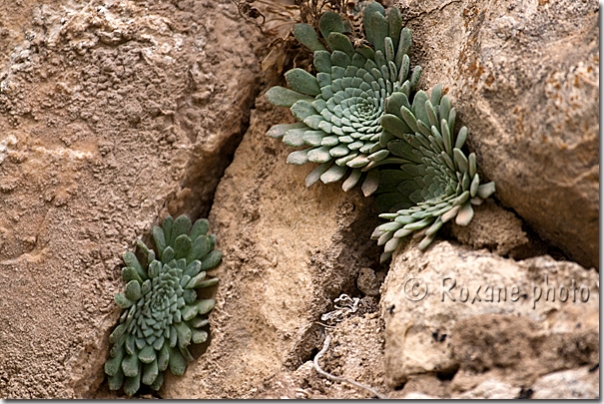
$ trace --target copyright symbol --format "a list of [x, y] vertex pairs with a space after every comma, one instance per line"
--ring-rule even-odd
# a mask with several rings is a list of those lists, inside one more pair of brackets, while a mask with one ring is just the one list
[[427, 287], [421, 279], [415, 278], [409, 278], [405, 283], [403, 287], [403, 292], [406, 298], [411, 301], [419, 301], [426, 297], [428, 291]]

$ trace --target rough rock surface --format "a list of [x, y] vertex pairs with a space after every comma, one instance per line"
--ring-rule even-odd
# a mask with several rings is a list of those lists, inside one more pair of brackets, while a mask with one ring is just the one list
[[313, 167], [289, 165], [284, 161], [291, 150], [279, 140], [267, 137], [266, 132], [271, 125], [291, 119], [289, 111], [271, 106], [259, 97], [247, 132], [218, 187], [210, 217], [210, 222], [224, 254], [223, 264], [214, 272], [221, 280], [216, 296], [217, 304], [210, 316], [211, 344], [201, 360], [191, 365], [183, 377], [169, 377], [160, 393], [165, 398], [252, 398], [262, 393], [261, 384], [282, 370], [295, 369], [307, 360], [321, 340], [319, 319], [333, 299], [343, 291], [354, 291], [356, 276], [361, 268], [369, 266], [379, 255], [379, 250], [369, 238], [371, 230], [378, 220], [359, 190], [343, 193], [339, 184], [305, 187], [305, 177]]
[[[51, 2], [22, 1], [3, 2], [0, 29], [0, 189], [2, 204], [0, 221], [0, 398], [50, 398], [91, 397], [103, 379], [103, 366], [108, 350], [108, 336], [119, 316], [119, 308], [113, 303], [113, 295], [124, 287], [120, 275], [120, 256], [148, 231], [166, 204], [172, 214], [185, 210], [195, 216], [203, 212], [243, 131], [256, 88], [257, 61], [251, 46], [255, 33], [238, 22], [229, 1], [205, 2], [184, 1], [178, 2], [133, 1]], [[200, 202], [182, 207], [189, 197]]]
[[[441, 394], [445, 396], [503, 398], [507, 395], [518, 396], [522, 389], [529, 388], [542, 375], [563, 370], [597, 365], [599, 356], [599, 285], [597, 272], [592, 269], [588, 271], [574, 263], [554, 260], [547, 255], [516, 262], [495, 256], [483, 250], [474, 251], [442, 240], [422, 254], [412, 242], [396, 255], [382, 289], [381, 311], [385, 324], [385, 366], [390, 386], [400, 386], [415, 375], [432, 375], [437, 378], [452, 381]], [[402, 391], [406, 394], [417, 388], [419, 393], [432, 394], [410, 384]]]
[[[352, 315], [325, 332], [331, 336], [331, 342], [326, 354], [318, 361], [322, 369], [336, 376], [359, 382], [384, 394], [388, 389], [384, 384], [383, 347], [383, 325], [378, 312], [374, 312], [361, 315]], [[265, 390], [257, 397], [265, 399], [287, 398], [294, 399], [368, 399], [374, 397], [372, 393], [345, 383], [331, 381], [318, 374], [314, 367], [312, 361], [307, 361], [294, 371], [281, 372], [265, 384]]]
[[[385, 266], [377, 265], [380, 249], [368, 238], [378, 219], [358, 190], [345, 195], [337, 184], [303, 187], [306, 174], [314, 167], [285, 165], [290, 148], [264, 135], [270, 125], [293, 120], [288, 112], [256, 99], [250, 126], [240, 145], [255, 98], [264, 83], [257, 56], [268, 52], [256, 29], [241, 22], [231, 1], [112, 0], [37, 2], [26, 0], [3, 3], [0, 32], [0, 347], [0, 398], [113, 398], [124, 395], [107, 391], [102, 368], [108, 352], [108, 336], [120, 313], [112, 298], [124, 286], [120, 276], [121, 255], [167, 214], [187, 213], [194, 219], [208, 214], [225, 261], [212, 273], [222, 280], [211, 292], [218, 302], [210, 317], [210, 341], [193, 349], [195, 360], [182, 378], [169, 375], [160, 393], [140, 392], [140, 397], [191, 398], [371, 398], [371, 393], [318, 376], [311, 361], [330, 334], [332, 343], [320, 362], [325, 371], [365, 384], [392, 398], [595, 398], [599, 394], [597, 273], [575, 264], [541, 256], [553, 244], [585, 267], [598, 266], [598, 92], [597, 7], [596, 1], [500, 0], [401, 0], [397, 2], [415, 38], [411, 62], [423, 65], [422, 89], [442, 81], [455, 101], [459, 120], [470, 128], [469, 147], [477, 153], [482, 176], [498, 183], [494, 201], [479, 207], [469, 228], [447, 227], [441, 237], [451, 236], [467, 246], [440, 241], [423, 254], [412, 246], [399, 249], [384, 285]], [[475, 294], [478, 286], [492, 284], [529, 288], [517, 302], [489, 303], [482, 288], [479, 302], [442, 302], [431, 295], [415, 303], [404, 296], [406, 280], [414, 276], [439, 287], [445, 275]], [[320, 320], [341, 293], [361, 298], [358, 311], [327, 325]], [[550, 284], [566, 285], [574, 279], [578, 288], [578, 302], [545, 302], [544, 275]], [[589, 301], [581, 303], [581, 281], [590, 287]], [[543, 294], [533, 309], [531, 292], [539, 285]], [[234, 161], [221, 178], [237, 147]], [[534, 239], [537, 232], [547, 243]]]
[[453, 236], [463, 244], [471, 246], [474, 249], [486, 248], [502, 256], [511, 256], [515, 258], [525, 252], [534, 255], [538, 252], [545, 252], [544, 248], [539, 241], [534, 238], [529, 236], [522, 228], [522, 221], [516, 217], [514, 213], [497, 206], [492, 199], [488, 199], [485, 203], [474, 208], [475, 214], [473, 219], [468, 226], [459, 226], [453, 223], [451, 227]]
[[584, 367], [576, 369], [557, 372], [539, 378], [532, 387], [533, 395], [529, 398], [538, 399], [546, 398], [551, 399], [566, 399], [570, 398], [581, 399], [588, 399], [599, 398], [599, 366], [597, 372], [594, 367]]
[[424, 73], [420, 88], [430, 88], [439, 82], [449, 89], [461, 123], [469, 127], [469, 147], [476, 152], [478, 165], [485, 177], [496, 182], [496, 198], [513, 209], [545, 240], [552, 243], [585, 267], [598, 266], [599, 194], [599, 98], [598, 1], [501, 0], [493, 1], [457, 0], [443, 2], [439, 0], [404, 0], [396, 3], [401, 7], [404, 21], [413, 31], [414, 44], [411, 55], [412, 63], [421, 64]]

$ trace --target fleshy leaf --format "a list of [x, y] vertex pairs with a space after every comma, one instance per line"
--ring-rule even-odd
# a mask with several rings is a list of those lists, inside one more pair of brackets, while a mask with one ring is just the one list
[[345, 32], [345, 28], [342, 19], [338, 13], [328, 11], [324, 13], [320, 18], [319, 23], [319, 28], [323, 37], [328, 38], [330, 33], [335, 32], [341, 33]]
[[[312, 101], [313, 98], [295, 91], [280, 86], [276, 86], [269, 89], [265, 94], [265, 98], [271, 103], [278, 106], [290, 107], [298, 101], [303, 100]], [[269, 136], [276, 137], [278, 136], [270, 135]]]
[[314, 96], [318, 95], [321, 91], [316, 78], [312, 75], [306, 71], [299, 68], [295, 68], [285, 73], [285, 78], [290, 88], [294, 91], [307, 95]]
[[293, 31], [294, 35], [298, 41], [314, 52], [316, 51], [325, 50], [325, 48], [319, 39], [313, 27], [308, 24], [300, 23], [295, 25]]
[[[163, 245], [162, 258], [166, 263], [147, 259], [141, 262], [139, 270], [147, 274], [142, 284], [137, 270], [131, 266], [124, 268], [124, 278], [129, 280], [123, 293], [118, 293], [115, 297], [116, 302], [125, 309], [120, 317], [120, 323], [108, 338], [113, 345], [110, 351], [110, 356], [105, 365], [105, 372], [108, 376], [110, 388], [116, 390], [123, 386], [125, 394], [132, 395], [140, 388], [141, 381], [155, 389], [160, 388], [163, 382], [163, 373], [169, 365], [175, 374], [182, 374], [186, 367], [186, 360], [193, 359], [186, 346], [207, 339], [207, 331], [191, 330], [208, 324], [207, 319], [201, 317], [210, 311], [216, 303], [211, 299], [198, 299], [195, 289], [182, 289], [192, 283], [196, 289], [216, 285], [218, 278], [207, 279], [203, 267], [215, 267], [220, 261], [222, 254], [214, 249], [216, 236], [208, 234], [208, 222], [204, 219], [198, 220], [192, 228], [190, 218], [183, 216], [173, 219], [168, 215], [161, 227], [155, 227], [153, 232], [158, 248]], [[140, 242], [136, 248], [149, 258], [155, 258], [149, 249]], [[131, 254], [124, 254], [127, 265], [136, 265]], [[191, 236], [195, 236], [195, 243], [191, 243]]]

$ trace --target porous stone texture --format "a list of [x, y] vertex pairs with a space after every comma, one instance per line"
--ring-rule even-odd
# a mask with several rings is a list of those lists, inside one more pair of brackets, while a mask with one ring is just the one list
[[[190, 213], [195, 218], [206, 211], [218, 181], [244, 129], [257, 84], [258, 63], [251, 45], [257, 33], [239, 23], [230, 1], [197, 2], [115, 1], [60, 1], [43, 3], [27, 1], [3, 2], [0, 35], [0, 189], [1, 200], [0, 225], [0, 398], [91, 398], [103, 380], [103, 365], [108, 353], [108, 337], [120, 314], [112, 296], [124, 287], [120, 267], [122, 254], [133, 247], [136, 238], [148, 233], [153, 222], [166, 214]], [[187, 203], [187, 198], [196, 198], [197, 204]]]
[[376, 261], [380, 251], [369, 238], [373, 226], [377, 225], [378, 219], [358, 189], [345, 194], [337, 183], [305, 188], [305, 177], [314, 167], [288, 165], [285, 160], [291, 149], [280, 141], [265, 135], [271, 125], [292, 120], [289, 110], [272, 106], [260, 96], [252, 113], [250, 127], [218, 187], [209, 219], [224, 254], [223, 264], [213, 273], [221, 279], [216, 296], [217, 305], [210, 315], [211, 344], [200, 360], [191, 364], [183, 377], [168, 376], [160, 395], [165, 398], [253, 398], [265, 393], [262, 383], [282, 371], [295, 370], [311, 357], [312, 352], [321, 342], [320, 316], [340, 293], [354, 291], [358, 271]]
[[[382, 394], [387, 393], [388, 387], [384, 385], [383, 346], [383, 325], [378, 312], [371, 312], [363, 315], [357, 314], [351, 315], [324, 332], [331, 336], [331, 342], [326, 352], [319, 361], [319, 365], [323, 370], [339, 377], [358, 382]], [[307, 361], [294, 371], [280, 372], [268, 381], [265, 385], [264, 392], [257, 397], [264, 399], [288, 398], [293, 399], [365, 399], [376, 398], [372, 392], [354, 386], [345, 382], [332, 381], [318, 374], [312, 361]]]
[[549, 374], [538, 379], [533, 385], [531, 389], [533, 393], [530, 398], [537, 399], [567, 399], [571, 398], [576, 399], [590, 399], [599, 398], [599, 368], [591, 367], [585, 367], [576, 369], [562, 371]]
[[[385, 365], [388, 385], [400, 386], [417, 375], [431, 375], [451, 382], [441, 393], [444, 397], [475, 398], [514, 398], [535, 383], [539, 377], [563, 370], [596, 366], [599, 356], [599, 291], [598, 274], [594, 269], [586, 270], [573, 262], [557, 261], [546, 255], [520, 261], [501, 258], [482, 250], [475, 251], [446, 241], [438, 242], [422, 254], [413, 240], [396, 254], [382, 289], [381, 311], [385, 324]], [[414, 387], [411, 383], [401, 391], [405, 394], [413, 392]], [[420, 393], [427, 394], [420, 384], [414, 388]]]
[[599, 194], [599, 93], [598, 2], [594, 0], [581, 1], [515, 0], [480, 1], [474, 0], [402, 0], [395, 3], [401, 8], [404, 23], [413, 30], [412, 64], [420, 64], [423, 69], [420, 87], [427, 90], [440, 81], [452, 97], [460, 123], [469, 127], [468, 147], [476, 152], [478, 165], [483, 179], [494, 180], [497, 188], [495, 197], [506, 206], [511, 208], [545, 240], [557, 246], [571, 258], [586, 267], [598, 266]]
[[475, 249], [486, 248], [502, 256], [509, 255], [515, 257], [529, 250], [532, 255], [536, 255], [540, 252], [545, 254], [545, 247], [540, 242], [526, 233], [522, 228], [522, 222], [514, 213], [500, 207], [490, 198], [481, 205], [474, 207], [475, 214], [473, 219], [468, 226], [451, 225], [452, 234], [458, 241]]
[[[424, 254], [415, 249], [417, 240], [405, 241], [396, 254], [386, 280], [381, 284], [388, 265], [378, 265], [381, 248], [368, 238], [380, 220], [358, 189], [343, 194], [339, 184], [303, 186], [312, 164], [299, 167], [285, 164], [290, 148], [264, 134], [273, 123], [295, 122], [288, 110], [270, 106], [257, 92], [264, 91], [278, 70], [259, 73], [260, 59], [270, 51], [256, 27], [244, 24], [231, 0], [201, 1], [110, 0], [37, 2], [27, 0], [3, 2], [0, 36], [0, 398], [123, 398], [123, 392], [108, 392], [102, 368], [108, 354], [108, 337], [120, 314], [112, 296], [123, 288], [120, 256], [168, 214], [188, 213], [193, 220], [207, 215], [225, 259], [211, 274], [220, 278], [219, 286], [207, 292], [218, 301], [210, 316], [210, 341], [191, 350], [196, 359], [181, 378], [167, 372], [164, 387], [157, 393], [142, 388], [139, 398], [370, 398], [372, 393], [319, 376], [311, 362], [328, 334], [332, 343], [320, 362], [325, 371], [368, 385], [390, 398], [596, 398], [598, 394], [598, 273], [542, 254], [553, 244], [586, 268], [598, 265], [598, 14], [596, 1], [498, 0], [395, 0], [414, 38], [410, 62], [423, 66], [422, 89], [442, 81], [453, 99], [460, 123], [469, 126], [468, 148], [477, 153], [482, 178], [497, 182], [494, 199], [476, 208], [474, 220], [466, 229], [450, 225]], [[344, 293], [360, 300], [358, 310], [331, 324], [321, 323], [321, 316], [334, 310], [334, 299]], [[505, 287], [507, 301], [488, 302], [488, 285]], [[416, 302], [407, 298], [423, 291], [408, 278], [422, 279], [430, 293]], [[569, 290], [574, 279], [577, 294], [560, 301], [560, 285]], [[275, 50], [265, 62], [288, 63]], [[556, 301], [545, 301], [549, 286], [555, 286]], [[442, 278], [455, 279], [456, 287], [447, 282], [443, 298]], [[491, 289], [495, 301], [504, 292]]]

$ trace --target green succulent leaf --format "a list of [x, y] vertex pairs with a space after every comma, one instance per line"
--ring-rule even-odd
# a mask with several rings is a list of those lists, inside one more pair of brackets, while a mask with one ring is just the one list
[[325, 48], [319, 39], [313, 27], [304, 23], [300, 23], [295, 25], [293, 31], [294, 35], [298, 41], [314, 52], [317, 51], [325, 50]]
[[139, 360], [137, 356], [135, 355], [128, 355], [122, 362], [122, 369], [126, 377], [133, 377], [137, 375], [139, 370]]
[[125, 282], [128, 282], [132, 280], [135, 280], [142, 283], [143, 281], [136, 269], [131, 267], [125, 267], [123, 268], [122, 269], [122, 277]]
[[196, 328], [200, 328], [208, 324], [209, 322], [208, 320], [200, 317], [196, 317], [189, 322], [189, 323], [192, 327]]
[[327, 39], [332, 32], [337, 32], [342, 33], [346, 31], [342, 19], [338, 13], [328, 11], [324, 13], [320, 18], [319, 23], [319, 28], [323, 37]]
[[[346, 36], [339, 32], [331, 32], [327, 38], [327, 42], [329, 46], [332, 51], [338, 51], [342, 52], [347, 55], [351, 59], [355, 52], [352, 44], [350, 40]], [[350, 60], [349, 58], [349, 64]]]
[[117, 304], [122, 308], [127, 308], [131, 307], [134, 303], [121, 293], [117, 293], [119, 294], [116, 294], [114, 299]]
[[141, 376], [141, 372], [137, 372], [137, 375], [133, 377], [125, 377], [124, 386], [124, 391], [127, 395], [131, 396], [133, 395], [139, 390], [140, 386]]
[[317, 81], [316, 77], [312, 75], [306, 71], [299, 68], [295, 68], [285, 73], [285, 78], [290, 88], [294, 91], [311, 96], [317, 96], [321, 91]]
[[[265, 95], [266, 99], [270, 102], [275, 105], [286, 107], [291, 107], [295, 103], [300, 100], [312, 101], [312, 98], [308, 96], [286, 88], [279, 86], [275, 86], [268, 90]], [[266, 133], [273, 137], [278, 137], [273, 134]]]
[[175, 259], [179, 259], [187, 257], [192, 247], [192, 242], [187, 234], [181, 234], [175, 239], [174, 244], [175, 255]]
[[159, 353], [158, 360], [158, 369], [162, 372], [166, 370], [169, 364], [170, 355], [170, 351], [168, 343], [167, 342], [163, 344]]
[[[114, 329], [109, 338], [112, 347], [105, 368], [111, 390], [116, 390], [122, 387], [127, 395], [134, 395], [142, 383], [159, 390], [163, 382], [163, 373], [169, 366], [175, 375], [184, 374], [187, 360], [193, 360], [188, 348], [189, 344], [207, 340], [202, 331], [195, 329], [209, 324], [204, 316], [214, 307], [215, 302], [211, 299], [198, 299], [195, 289], [184, 289], [189, 286], [196, 288], [208, 287], [217, 283], [219, 278], [206, 279], [202, 268], [211, 269], [221, 261], [222, 253], [214, 249], [216, 236], [208, 235], [208, 220], [200, 219], [192, 226], [189, 218], [184, 215], [174, 219], [168, 215], [160, 227], [154, 227], [152, 233], [161, 261], [155, 260], [149, 249], [140, 247], [141, 241], [137, 242], [137, 249], [148, 259], [138, 262], [133, 254], [124, 254], [125, 267], [122, 272], [127, 282], [124, 293], [116, 293], [115, 300], [124, 310], [120, 318], [120, 324]], [[142, 280], [139, 271], [146, 275]]]
[[136, 280], [132, 280], [126, 285], [125, 294], [126, 298], [131, 301], [137, 301], [142, 296], [141, 289], [141, 284]]
[[[378, 245], [385, 245], [381, 260], [388, 260], [403, 238], [411, 235], [422, 238], [418, 245], [419, 250], [425, 250], [433, 241], [443, 225], [454, 218], [457, 225], [467, 226], [475, 215], [472, 206], [480, 204], [495, 191], [494, 183], [480, 184], [480, 177], [476, 172], [476, 157], [472, 152], [468, 157], [461, 149], [467, 137], [467, 129], [462, 126], [456, 138], [452, 137], [456, 114], [447, 95], [443, 96], [443, 86], [437, 85], [432, 90], [429, 97], [425, 91], [416, 91], [409, 106], [406, 94], [400, 96], [396, 93], [388, 99], [387, 113], [382, 118], [383, 133], [379, 143], [385, 144], [391, 155], [404, 160], [399, 169], [382, 169], [376, 200], [379, 210], [390, 212], [380, 217], [389, 221], [377, 227], [372, 237], [378, 239]], [[375, 164], [389, 162], [393, 157], [386, 157]], [[418, 76], [411, 79], [413, 87], [417, 85]], [[411, 131], [405, 132], [400, 122], [404, 123]], [[416, 76], [422, 72], [418, 68]]]
[[119, 390], [122, 386], [124, 378], [124, 376], [123, 372], [120, 366], [117, 371], [117, 372], [112, 375], [109, 375], [108, 380], [109, 389], [112, 390]]
[[142, 382], [147, 385], [153, 385], [156, 379], [159, 375], [159, 373], [158, 364], [156, 360], [153, 360], [153, 361], [144, 365], [143, 366], [143, 373]]
[[[189, 234], [191, 240], [196, 240], [199, 236], [204, 235], [206, 235], [209, 229], [209, 223], [207, 219], [198, 219], [194, 224], [192, 227], [191, 231]], [[295, 125], [300, 125], [298, 124], [292, 124]]]
[[384, 7], [380, 4], [376, 2], [373, 2], [368, 4], [365, 8], [363, 17], [363, 21], [365, 29], [365, 33], [367, 38], [370, 42], [375, 44], [375, 39], [374, 39], [372, 23], [373, 15], [376, 14], [383, 16], [385, 15], [385, 11]]
[[148, 364], [155, 361], [156, 360], [156, 356], [155, 349], [150, 345], [145, 345], [139, 353], [138, 357], [140, 361], [146, 364]]
[[155, 390], [156, 391], [160, 389], [163, 384], [164, 378], [162, 371], [159, 369], [160, 371], [154, 382], [150, 385], [151, 389]]
[[123, 350], [119, 350], [119, 351], [115, 357], [111, 358], [106, 362], [104, 367], [106, 375], [113, 376], [119, 371], [117, 370], [121, 370], [121, 366], [124, 356], [125, 351], [122, 349]]
[[202, 314], [206, 314], [214, 308], [215, 304], [215, 300], [211, 299], [206, 299], [198, 301], [197, 306], [197, 310], [200, 315]]
[[170, 347], [169, 350], [170, 351], [169, 358], [169, 366], [171, 371], [173, 375], [179, 376], [183, 375], [187, 367], [187, 363], [185, 359], [180, 350], [176, 348]]
[[[346, 34], [347, 29], [339, 14], [332, 12], [325, 12], [319, 19], [319, 29], [328, 46], [324, 47], [309, 25], [297, 25], [294, 33], [303, 44], [313, 50], [316, 76], [301, 69], [293, 69], [284, 74], [290, 91], [276, 86], [268, 92], [266, 98], [275, 105], [289, 106], [294, 116], [305, 126], [290, 130], [283, 126], [272, 127], [267, 135], [282, 138], [288, 146], [305, 148], [291, 153], [286, 160], [290, 164], [302, 165], [310, 162], [320, 165], [307, 176], [306, 185], [310, 186], [321, 180], [324, 184], [343, 180], [342, 187], [346, 192], [358, 184], [365, 184], [364, 193], [376, 190], [375, 175], [367, 180], [368, 172], [379, 165], [395, 163], [385, 160], [387, 153], [375, 154], [385, 148], [392, 133], [414, 133], [416, 128], [409, 128], [400, 115], [400, 107], [405, 106], [411, 107], [408, 101], [411, 85], [406, 78], [409, 72], [409, 58], [406, 54], [411, 47], [411, 35], [409, 30], [402, 29], [402, 17], [396, 8], [391, 9], [386, 16], [384, 8], [377, 3], [371, 3], [365, 8], [363, 20], [366, 36], [372, 47], [361, 45], [356, 48]], [[386, 114], [394, 115], [399, 121], [387, 121], [400, 127], [391, 126], [391, 133], [382, 136], [383, 131], [381, 117]], [[313, 101], [302, 97], [313, 96]]]
[[218, 250], [214, 250], [205, 257], [202, 262], [201, 270], [205, 271], [211, 269], [215, 267], [219, 264], [222, 259], [222, 252]]
[[198, 344], [200, 344], [206, 341], [208, 337], [208, 333], [206, 331], [200, 330], [192, 330], [192, 339], [193, 343]]

